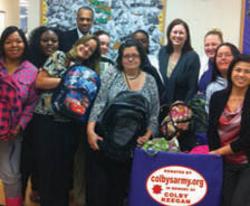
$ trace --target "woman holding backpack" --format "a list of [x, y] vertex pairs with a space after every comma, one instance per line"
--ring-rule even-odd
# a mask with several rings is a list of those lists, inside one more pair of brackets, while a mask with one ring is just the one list
[[[23, 139], [22, 146], [21, 161], [22, 183], [23, 196], [25, 199], [25, 194], [27, 187], [29, 176], [31, 181], [31, 191], [29, 195], [30, 200], [34, 202], [39, 202], [40, 197], [38, 191], [38, 176], [36, 156], [36, 152], [35, 143], [36, 139], [33, 135], [33, 121], [31, 120], [28, 125], [23, 134], [24, 138]], [[59, 32], [57, 29], [45, 26], [41, 26], [34, 29], [31, 33], [29, 39], [29, 47], [30, 51], [29, 60], [38, 68], [42, 67], [45, 62], [54, 51], [58, 49], [58, 40]]]
[[[69, 191], [71, 188], [73, 163], [74, 157], [79, 141], [79, 127], [72, 119], [55, 112], [52, 107], [52, 96], [62, 80], [63, 76], [68, 69], [69, 66], [75, 64], [87, 66], [93, 69], [96, 69], [100, 55], [99, 48], [99, 42], [94, 36], [88, 35], [78, 40], [70, 51], [66, 54], [58, 50], [54, 52], [46, 61], [40, 70], [36, 82], [36, 87], [42, 91], [37, 107], [36, 107], [33, 121], [34, 131], [34, 137], [36, 138], [37, 148], [37, 156], [39, 179], [39, 185], [40, 202], [41, 206], [50, 206], [54, 205], [67, 206], [69, 203]], [[57, 38], [57, 49], [59, 44], [58, 37]]]
[[20, 165], [21, 146], [22, 138], [22, 133], [30, 120], [37, 101], [37, 94], [34, 85], [37, 74], [37, 68], [27, 60], [28, 54], [28, 44], [23, 31], [14, 26], [8, 26], [3, 32], [0, 41], [0, 88], [1, 92], [0, 99], [0, 128], [1, 126], [0, 135], [0, 178], [4, 182], [6, 197], [6, 206], [21, 206], [22, 204], [21, 182]]
[[[146, 54], [143, 47], [140, 42], [130, 39], [121, 45], [118, 52], [117, 64], [118, 70], [111, 75], [103, 76], [100, 89], [92, 108], [87, 128], [88, 141], [92, 151], [90, 167], [90, 173], [87, 179], [88, 197], [88, 204], [92, 206], [122, 206], [125, 198], [128, 187], [131, 160], [132, 156], [124, 157], [126, 154], [130, 154], [137, 144], [141, 145], [147, 141], [150, 137], [156, 134], [158, 127], [159, 99], [156, 82], [152, 76], [142, 71], [146, 58]], [[128, 110], [131, 114], [126, 116], [126, 113], [123, 109], [123, 115], [119, 108], [123, 108], [121, 103], [118, 109], [114, 106], [123, 95], [131, 98], [130, 94], [139, 95], [129, 102], [124, 98], [124, 104], [128, 105], [136, 102], [140, 99], [146, 99], [147, 104], [142, 108], [146, 110], [147, 122], [144, 129], [141, 124], [145, 119], [142, 118], [142, 122], [134, 121], [136, 117], [129, 119], [136, 111]], [[122, 154], [124, 147], [129, 149]], [[98, 127], [103, 128], [102, 135]], [[127, 140], [129, 135], [132, 135], [131, 139]], [[121, 115], [120, 118], [115, 115], [117, 114]], [[134, 128], [142, 128], [138, 131]], [[136, 105], [135, 108], [141, 108]], [[115, 149], [116, 142], [118, 146]]]

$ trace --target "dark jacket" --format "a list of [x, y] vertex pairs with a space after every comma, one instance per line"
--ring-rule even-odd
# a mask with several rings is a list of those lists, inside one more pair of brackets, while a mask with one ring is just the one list
[[62, 51], [67, 52], [72, 48], [73, 44], [77, 41], [79, 37], [78, 36], [77, 30], [75, 27], [75, 29], [68, 31], [67, 31], [62, 34], [61, 49]]
[[177, 100], [181, 100], [186, 102], [192, 98], [196, 94], [197, 90], [197, 84], [199, 72], [200, 64], [199, 58], [198, 54], [194, 51], [189, 51], [182, 54], [177, 64], [174, 69], [170, 78], [167, 77], [167, 68], [170, 55], [167, 51], [168, 51], [167, 46], [163, 46], [160, 50], [158, 58], [159, 58], [159, 65], [160, 71], [164, 81], [165, 89], [164, 95], [165, 97], [165, 103], [170, 104]]
[[211, 59], [210, 61], [209, 59], [208, 64], [208, 68], [202, 75], [200, 79], [198, 84], [199, 90], [199, 92], [202, 92], [200, 93], [205, 94], [207, 87], [211, 82], [212, 80], [212, 75], [214, 68], [213, 70], [214, 65]]
[[[208, 137], [208, 141], [210, 150], [214, 150], [219, 148], [221, 147], [219, 134], [218, 133], [218, 121], [227, 103], [230, 94], [230, 90], [224, 90], [216, 92], [212, 95], [209, 107], [209, 118]], [[250, 159], [250, 89], [248, 89], [245, 98], [243, 105], [241, 117], [240, 130], [240, 137], [236, 140], [230, 144], [231, 147], [234, 153], [241, 151], [245, 151], [249, 161]]]
[[164, 86], [160, 77], [156, 69], [157, 68], [154, 68], [148, 58], [148, 56], [145, 60], [145, 63], [143, 69], [142, 67], [143, 71], [144, 71], [153, 76], [156, 82], [158, 90], [160, 102], [160, 105], [162, 105], [164, 101], [163, 99], [164, 87]]

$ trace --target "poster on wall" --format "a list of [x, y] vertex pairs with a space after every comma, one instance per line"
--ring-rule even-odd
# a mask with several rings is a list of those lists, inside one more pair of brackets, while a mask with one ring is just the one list
[[242, 32], [241, 43], [242, 41], [242, 47], [243, 53], [250, 54], [250, 0], [243, 0], [243, 7], [242, 5], [243, 10], [242, 27], [243, 27]]
[[76, 11], [82, 6], [89, 6], [95, 10], [95, 23], [92, 32], [99, 30], [104, 30], [109, 32], [111, 37], [111, 47], [116, 50], [119, 46], [121, 41], [134, 31], [140, 29], [146, 30], [150, 37], [150, 53], [157, 53], [159, 49], [161, 40], [163, 36], [166, 5], [166, 0], [90, 0], [41, 0], [41, 23], [51, 26], [55, 26], [62, 30], [67, 30], [75, 28], [76, 24]]

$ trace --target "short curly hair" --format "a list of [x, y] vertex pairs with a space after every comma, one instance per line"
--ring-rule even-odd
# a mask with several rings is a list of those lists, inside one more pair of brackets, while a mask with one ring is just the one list
[[141, 63], [140, 68], [143, 69], [146, 63], [147, 57], [146, 52], [142, 45], [139, 41], [136, 40], [131, 38], [132, 39], [128, 39], [123, 43], [121, 44], [118, 51], [117, 64], [117, 68], [122, 71], [124, 68], [122, 64], [123, 53], [126, 48], [135, 47], [136, 47], [137, 50], [140, 56]]
[[31, 53], [29, 57], [29, 59], [33, 64], [39, 68], [39, 67], [43, 66], [43, 65], [48, 57], [49, 56], [45, 55], [41, 48], [40, 43], [42, 34], [48, 31], [51, 31], [57, 35], [59, 43], [59, 49], [60, 47], [61, 41], [60, 36], [61, 38], [61, 31], [55, 28], [45, 26], [41, 26], [36, 28], [31, 32], [29, 39], [29, 46]]

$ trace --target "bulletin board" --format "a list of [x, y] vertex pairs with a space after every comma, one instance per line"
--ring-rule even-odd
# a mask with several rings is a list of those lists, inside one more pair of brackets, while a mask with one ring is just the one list
[[166, 0], [41, 0], [41, 23], [51, 26], [55, 26], [62, 30], [67, 30], [75, 28], [76, 24], [76, 12], [80, 6], [89, 6], [95, 10], [95, 23], [92, 31], [100, 30], [101, 29], [109, 32], [112, 40], [111, 45], [114, 49], [119, 47], [120, 42], [137, 29], [142, 29], [149, 33], [150, 39], [150, 49], [151, 53], [156, 53], [159, 49], [165, 28], [165, 22]]
[[250, 0], [242, 0], [242, 15], [241, 32], [241, 46], [242, 52], [246, 54], [250, 54]]

